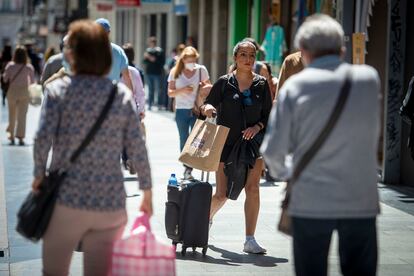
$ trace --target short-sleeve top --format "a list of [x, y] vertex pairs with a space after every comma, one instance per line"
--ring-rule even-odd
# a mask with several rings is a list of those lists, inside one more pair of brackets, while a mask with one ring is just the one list
[[[260, 122], [266, 127], [272, 104], [271, 95], [268, 84], [265, 78], [255, 73], [250, 88], [252, 104], [248, 106], [243, 104], [243, 94], [239, 91], [237, 80], [234, 74], [233, 73], [220, 77], [213, 86], [204, 104], [212, 104], [217, 110], [217, 124], [231, 128], [226, 141], [226, 145], [233, 145], [241, 135], [241, 132], [245, 129], [243, 116], [245, 117], [246, 123], [246, 127], [254, 126]], [[264, 133], [266, 129], [262, 129], [261, 132]]]
[[108, 78], [113, 81], [113, 80], [118, 81], [120, 80], [122, 71], [127, 68], [128, 68], [128, 60], [126, 55], [123, 49], [119, 46], [113, 43], [111, 43], [112, 60], [112, 64], [110, 72], [108, 75]]
[[174, 80], [174, 73], [172, 69], [168, 78], [168, 82], [175, 81], [175, 88], [179, 89], [189, 85], [193, 85], [193, 92], [188, 94], [186, 93], [180, 93], [175, 96], [176, 104], [176, 109], [189, 109], [193, 108], [197, 93], [197, 89], [200, 82], [209, 80], [209, 74], [205, 66], [197, 64], [196, 67], [196, 71], [192, 77], [188, 78], [182, 73], [178, 76], [178, 78]]

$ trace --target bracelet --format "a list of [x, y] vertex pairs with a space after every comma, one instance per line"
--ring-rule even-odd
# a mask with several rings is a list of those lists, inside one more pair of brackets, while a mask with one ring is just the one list
[[263, 123], [259, 122], [260, 123], [255, 124], [259, 126], [259, 131], [263, 129], [264, 127]]

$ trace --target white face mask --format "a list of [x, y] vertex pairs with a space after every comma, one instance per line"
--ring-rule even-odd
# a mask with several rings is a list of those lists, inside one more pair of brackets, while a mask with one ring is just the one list
[[185, 68], [188, 70], [193, 71], [196, 67], [195, 63], [185, 63]]

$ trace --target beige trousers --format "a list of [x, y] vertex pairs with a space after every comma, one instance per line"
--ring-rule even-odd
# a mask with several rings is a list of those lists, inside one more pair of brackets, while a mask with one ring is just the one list
[[[28, 109], [29, 101], [29, 96], [27, 88], [10, 88], [7, 94], [8, 107], [9, 113], [9, 124], [6, 131], [10, 133], [9, 139], [13, 139], [16, 137], [22, 139], [25, 137], [26, 123], [26, 117]], [[17, 128], [15, 127], [17, 122]]]
[[94, 276], [107, 275], [110, 269], [112, 246], [114, 240], [121, 238], [125, 226], [127, 222], [127, 214], [125, 210], [110, 212], [99, 212], [76, 209], [57, 204], [54, 211], [48, 228], [43, 238], [42, 259], [43, 257], [43, 275], [60, 276], [64, 276], [68, 275], [73, 252], [81, 240], [82, 242], [84, 273], [85, 276], [94, 275]]

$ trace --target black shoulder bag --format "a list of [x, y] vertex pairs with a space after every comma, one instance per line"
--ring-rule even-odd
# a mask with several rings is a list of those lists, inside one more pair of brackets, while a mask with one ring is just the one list
[[299, 177], [302, 172], [307, 166], [313, 158], [329, 136], [336, 124], [343, 110], [348, 98], [350, 92], [351, 84], [351, 70], [349, 69], [346, 75], [346, 79], [341, 88], [340, 93], [334, 108], [328, 121], [315, 141], [305, 153], [301, 159], [299, 160], [298, 164], [295, 168], [291, 178], [287, 181], [286, 194], [284, 199], [282, 203], [282, 211], [278, 225], [278, 230], [285, 234], [290, 235], [292, 234], [291, 219], [287, 212], [288, 207], [289, 203], [291, 190], [294, 183]]
[[46, 231], [54, 209], [60, 186], [66, 175], [69, 168], [77, 159], [82, 152], [92, 140], [106, 118], [109, 111], [112, 105], [117, 92], [117, 86], [114, 85], [106, 103], [97, 120], [81, 144], [70, 158], [70, 161], [68, 167], [48, 172], [44, 177], [40, 186], [40, 190], [37, 194], [31, 191], [24, 201], [17, 214], [18, 220], [16, 231], [26, 238], [34, 242], [36, 242], [41, 239]]

